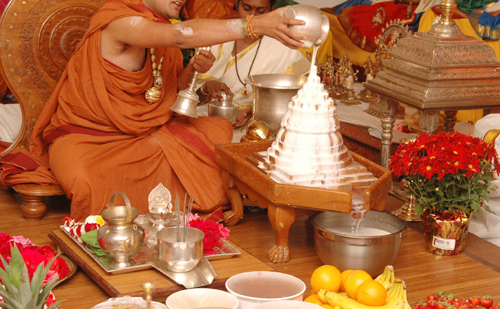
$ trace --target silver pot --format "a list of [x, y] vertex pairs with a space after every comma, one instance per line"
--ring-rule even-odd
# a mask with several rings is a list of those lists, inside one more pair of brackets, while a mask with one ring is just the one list
[[319, 46], [326, 40], [330, 27], [330, 23], [328, 17], [322, 13], [317, 7], [311, 5], [300, 4], [296, 5], [293, 5], [284, 12], [285, 17], [297, 19], [305, 21], [306, 25], [294, 25], [289, 28], [306, 35], [306, 39], [304, 42], [304, 48], [309, 48], [313, 46]]
[[[130, 206], [130, 202], [127, 196], [122, 191], [117, 191], [112, 194], [107, 208], [100, 213], [106, 224], [99, 229], [97, 236], [98, 242], [102, 250], [112, 258], [109, 266], [113, 268], [124, 268], [135, 264], [131, 257], [140, 250], [144, 239], [144, 231], [142, 227], [134, 223], [139, 213], [139, 210]], [[114, 198], [117, 193], [122, 195], [127, 206], [114, 206]]]
[[316, 252], [321, 261], [325, 264], [334, 265], [341, 271], [348, 269], [362, 269], [366, 271], [374, 277], [382, 273], [386, 265], [393, 264], [397, 256], [400, 246], [403, 231], [406, 229], [406, 223], [394, 215], [379, 211], [369, 210], [358, 226], [386, 231], [387, 235], [375, 236], [371, 236], [364, 234], [357, 235], [344, 233], [338, 231], [345, 227], [350, 228], [356, 227], [359, 219], [354, 219], [351, 214], [332, 212], [324, 212], [319, 214], [314, 217], [313, 224], [315, 232], [314, 236]]
[[276, 136], [281, 126], [281, 121], [288, 108], [288, 104], [294, 96], [307, 80], [307, 76], [284, 74], [263, 74], [259, 75], [253, 75], [246, 79], [254, 86], [255, 102], [254, 119], [265, 123], [269, 128], [272, 135]]
[[220, 116], [228, 119], [231, 123], [235, 122], [239, 112], [238, 106], [234, 105], [232, 101], [233, 96], [226, 95], [224, 91], [221, 91], [223, 99], [212, 100], [208, 105], [208, 116]]

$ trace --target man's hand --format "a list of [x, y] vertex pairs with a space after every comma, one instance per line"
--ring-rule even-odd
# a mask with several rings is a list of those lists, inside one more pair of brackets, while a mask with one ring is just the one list
[[233, 124], [233, 128], [238, 128], [244, 126], [252, 116], [252, 107], [250, 106], [240, 112], [235, 121]]
[[224, 83], [222, 83], [218, 81], [209, 81], [205, 82], [205, 89], [207, 93], [209, 93], [212, 98], [217, 99], [223, 99], [222, 94], [221, 92], [224, 91], [227, 96], [233, 96], [233, 94], [229, 87]]
[[290, 7], [288, 6], [277, 9], [263, 15], [254, 16], [251, 21], [255, 34], [259, 36], [266, 35], [276, 39], [286, 46], [295, 49], [302, 48], [306, 39], [306, 35], [296, 31], [291, 30], [288, 26], [297, 25], [305, 25], [305, 21], [294, 19], [284, 17], [284, 12]]
[[194, 55], [190, 61], [190, 65], [192, 65], [194, 69], [200, 73], [206, 73], [212, 66], [215, 60], [216, 60], [214, 55], [209, 51], [202, 49], [195, 56]]

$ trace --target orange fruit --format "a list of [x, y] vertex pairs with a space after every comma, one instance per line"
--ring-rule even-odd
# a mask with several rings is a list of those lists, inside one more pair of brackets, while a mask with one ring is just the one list
[[315, 269], [311, 277], [311, 285], [314, 292], [317, 293], [321, 289], [334, 292], [338, 292], [341, 282], [341, 275], [339, 270], [335, 266], [329, 265], [323, 265]]
[[364, 282], [368, 280], [373, 280], [373, 279], [370, 274], [363, 270], [355, 270], [349, 274], [346, 279], [344, 283], [345, 290], [350, 297], [354, 299], [356, 299], [357, 291], [360, 285]]
[[384, 305], [387, 299], [387, 292], [383, 285], [379, 282], [374, 280], [367, 280], [360, 285], [357, 290], [356, 298], [358, 302], [364, 304], [368, 306], [380, 306]]
[[310, 295], [304, 299], [304, 302], [307, 302], [319, 305], [322, 305], [323, 303], [320, 299], [318, 295], [316, 294], [312, 294]]
[[341, 286], [340, 284], [339, 292], [345, 292], [345, 288], [344, 284], [347, 278], [354, 270], [350, 269], [346, 269], [348, 270], [344, 270], [341, 274]]

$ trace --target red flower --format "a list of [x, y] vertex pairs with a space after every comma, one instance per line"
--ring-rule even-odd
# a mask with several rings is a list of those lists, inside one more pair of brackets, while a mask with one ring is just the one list
[[212, 221], [205, 220], [205, 221], [200, 218], [197, 219], [191, 220], [190, 219], [189, 226], [196, 228], [204, 232], [203, 247], [203, 252], [212, 254], [216, 252], [214, 249], [218, 246], [220, 238], [226, 239], [229, 234], [229, 229], [223, 227], [223, 225]]
[[[18, 247], [27, 267], [30, 278], [31, 279], [39, 264], [44, 263], [46, 266], [52, 258], [53, 259], [56, 255], [55, 251], [51, 247], [47, 246], [39, 247], [27, 239], [21, 236], [15, 236], [11, 237], [5, 233], [0, 233], [0, 253], [8, 263], [10, 260], [10, 254], [11, 246], [15, 245]], [[45, 284], [58, 275], [59, 280], [65, 278], [70, 274], [70, 270], [65, 261], [59, 256], [53, 263], [43, 283]]]

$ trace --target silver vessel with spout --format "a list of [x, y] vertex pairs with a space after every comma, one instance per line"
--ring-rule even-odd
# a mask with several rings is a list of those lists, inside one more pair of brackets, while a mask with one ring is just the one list
[[[107, 208], [100, 213], [106, 224], [99, 229], [97, 236], [98, 242], [102, 250], [112, 258], [110, 265], [111, 268], [122, 268], [131, 266], [135, 264], [132, 256], [140, 250], [144, 239], [144, 231], [142, 227], [134, 222], [139, 213], [138, 209], [131, 206], [128, 197], [122, 191], [117, 191], [112, 194]], [[116, 194], [121, 194], [125, 202], [126, 206], [114, 206]]]

